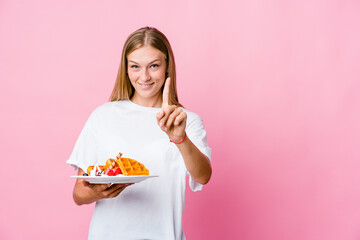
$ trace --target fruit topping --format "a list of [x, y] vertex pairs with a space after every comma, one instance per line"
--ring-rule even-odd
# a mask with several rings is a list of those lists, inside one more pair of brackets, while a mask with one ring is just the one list
[[109, 176], [114, 176], [115, 174], [114, 170], [112, 169], [110, 169], [107, 174]]
[[121, 169], [119, 168], [117, 168], [115, 172], [115, 176], [121, 174], [122, 174]]

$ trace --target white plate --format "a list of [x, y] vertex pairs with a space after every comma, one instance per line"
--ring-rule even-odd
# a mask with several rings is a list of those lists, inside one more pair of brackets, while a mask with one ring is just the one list
[[106, 176], [71, 176], [71, 177], [83, 179], [88, 182], [94, 184], [100, 184], [115, 183], [113, 184], [120, 183], [137, 183], [153, 177], [159, 177], [156, 175], [146, 175], [126, 176], [122, 175], [112, 176], [108, 176], [104, 175]]

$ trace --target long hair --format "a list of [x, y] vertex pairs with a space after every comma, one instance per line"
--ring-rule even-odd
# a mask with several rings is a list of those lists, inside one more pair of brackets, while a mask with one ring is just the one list
[[[162, 52], [165, 56], [167, 66], [166, 77], [170, 77], [169, 104], [173, 105], [182, 106], [178, 100], [176, 85], [176, 75], [175, 62], [173, 52], [170, 44], [168, 40], [165, 35], [155, 28], [151, 27], [145, 27], [137, 30], [130, 35], [127, 39], [124, 45], [122, 53], [121, 60], [116, 79], [114, 87], [110, 97], [109, 101], [128, 100], [133, 96], [135, 90], [131, 83], [127, 73], [128, 62], [127, 59], [128, 55], [135, 50], [147, 45], [151, 46], [157, 49]], [[162, 92], [164, 85], [161, 89]]]

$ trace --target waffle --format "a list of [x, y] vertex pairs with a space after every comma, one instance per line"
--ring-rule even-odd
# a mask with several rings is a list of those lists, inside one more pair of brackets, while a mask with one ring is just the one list
[[110, 159], [107, 160], [105, 165], [105, 169], [112, 169], [119, 168], [119, 167], [116, 161], [115, 160], [110, 158]]
[[[122, 158], [122, 153], [120, 153], [116, 156], [116, 160], [110, 158], [106, 161], [105, 165], [98, 165], [99, 169], [105, 172], [105, 170], [109, 169], [113, 169], [115, 170], [118, 168], [120, 168], [122, 174], [126, 176], [133, 175], [149, 175], [149, 170], [141, 163], [133, 159], [129, 158]], [[87, 174], [91, 175], [90, 174], [90, 172], [94, 169], [94, 165], [87, 167]]]
[[[95, 165], [92, 165], [88, 167], [87, 170], [87, 174], [91, 175], [90, 174], [90, 171], [93, 170], [94, 166]], [[105, 171], [106, 167], [107, 166], [101, 165], [99, 165], [97, 166], [101, 169], [99, 170]]]
[[122, 174], [126, 176], [131, 175], [149, 175], [149, 170], [141, 163], [133, 159], [129, 158], [120, 158], [122, 157], [116, 159], [116, 161], [120, 168], [122, 172]]

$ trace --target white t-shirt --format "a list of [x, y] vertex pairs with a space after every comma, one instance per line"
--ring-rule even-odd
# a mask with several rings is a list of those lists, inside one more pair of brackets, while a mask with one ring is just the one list
[[[89, 231], [89, 239], [164, 239], [168, 240], [175, 239], [185, 239], [182, 227], [182, 216], [184, 208], [186, 177], [188, 173], [181, 155], [175, 144], [171, 143], [168, 137], [157, 124], [156, 115], [161, 109], [140, 106], [128, 100], [105, 103], [93, 111], [85, 125], [76, 143], [73, 152], [67, 161], [76, 171], [79, 167], [85, 171], [89, 165], [99, 164], [103, 166], [108, 158], [115, 158], [118, 153], [123, 152], [123, 156], [135, 159], [142, 163], [148, 168], [151, 175], [159, 175], [159, 177], [151, 178], [128, 187], [116, 198], [105, 199], [97, 201], [92, 218]], [[208, 145], [202, 119], [196, 114], [183, 109], [187, 115], [187, 121], [186, 132], [189, 138], [198, 148], [204, 154], [211, 160], [211, 150]], [[202, 185], [196, 182], [190, 176], [189, 184], [192, 191], [202, 190]]]

